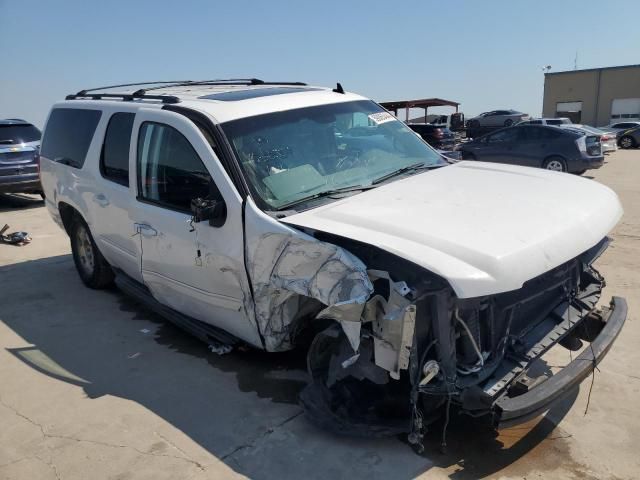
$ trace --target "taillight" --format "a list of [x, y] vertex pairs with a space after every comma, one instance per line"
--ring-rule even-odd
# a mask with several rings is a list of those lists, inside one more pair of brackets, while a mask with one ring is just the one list
[[594, 136], [588, 136], [585, 143], [586, 149], [586, 153], [591, 156], [597, 156], [601, 155], [601, 148], [600, 137]]
[[606, 141], [610, 140], [610, 137], [609, 137], [605, 135], [601, 136], [601, 141]]

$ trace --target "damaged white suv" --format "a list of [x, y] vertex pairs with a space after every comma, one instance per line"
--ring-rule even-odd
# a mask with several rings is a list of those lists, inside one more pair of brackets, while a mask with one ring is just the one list
[[[596, 309], [604, 281], [591, 264], [608, 245], [607, 235], [623, 213], [615, 193], [596, 182], [561, 173], [494, 163], [466, 162], [451, 164], [375, 102], [343, 90], [251, 79], [226, 81], [160, 82], [113, 93], [113, 87], [82, 91], [53, 106], [47, 121], [41, 148], [41, 179], [50, 213], [70, 236], [74, 260], [83, 282], [91, 288], [102, 288], [112, 283], [208, 343], [232, 345], [240, 342], [269, 351], [308, 347], [309, 384], [300, 397], [311, 420], [340, 432], [367, 434], [408, 433], [410, 442], [420, 445], [424, 426], [453, 406], [463, 413], [490, 416], [497, 427], [519, 423], [541, 413], [585, 378], [610, 348], [626, 318], [626, 300], [614, 297], [608, 307]], [[586, 340], [592, 344], [554, 376], [534, 376], [531, 365], [556, 343], [577, 351]]]

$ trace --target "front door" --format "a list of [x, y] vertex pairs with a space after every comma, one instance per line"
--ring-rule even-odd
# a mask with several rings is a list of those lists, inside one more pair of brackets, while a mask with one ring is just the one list
[[514, 150], [517, 140], [517, 128], [507, 128], [498, 131], [487, 136], [484, 140], [476, 155], [476, 159], [483, 161], [517, 164], [518, 163], [514, 156]]
[[[212, 149], [210, 142], [189, 118], [173, 112], [151, 109], [143, 109], [136, 115], [131, 153], [136, 158], [136, 184], [137, 194], [134, 227], [140, 238], [142, 255], [141, 272], [144, 282], [158, 301], [181, 313], [223, 329], [257, 346], [261, 345], [258, 332], [249, 313], [251, 301], [244, 263], [244, 245], [240, 197]], [[214, 227], [207, 221], [193, 222], [190, 207], [192, 199], [208, 197], [217, 188], [226, 205], [226, 218], [221, 226]]]

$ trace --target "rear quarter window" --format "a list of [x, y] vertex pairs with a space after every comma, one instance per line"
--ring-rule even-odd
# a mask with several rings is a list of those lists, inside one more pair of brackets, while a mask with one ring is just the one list
[[41, 156], [53, 161], [63, 163], [76, 168], [82, 168], [89, 147], [101, 115], [101, 110], [96, 110], [65, 108], [58, 108], [52, 110], [44, 132], [41, 149]]

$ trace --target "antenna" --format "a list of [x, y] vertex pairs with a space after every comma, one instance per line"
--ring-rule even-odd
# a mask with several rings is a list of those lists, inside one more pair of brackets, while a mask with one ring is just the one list
[[574, 70], [577, 70], [578, 54], [578, 50], [576, 50], [576, 52], [574, 60]]

